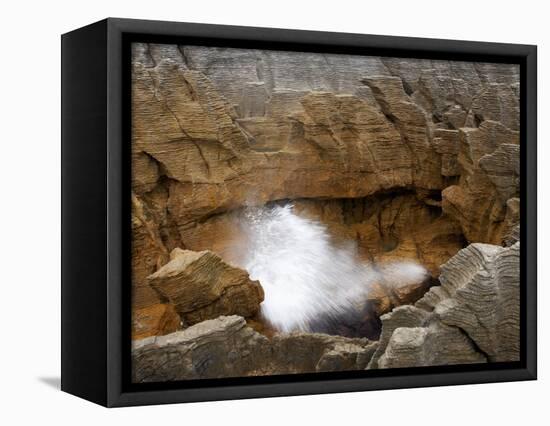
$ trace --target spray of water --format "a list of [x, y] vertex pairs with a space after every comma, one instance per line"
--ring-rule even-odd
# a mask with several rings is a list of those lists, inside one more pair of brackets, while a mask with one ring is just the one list
[[380, 269], [359, 260], [353, 247], [338, 247], [333, 244], [325, 226], [318, 222], [306, 219], [295, 214], [292, 205], [246, 209], [242, 223], [242, 232], [246, 239], [246, 251], [239, 264], [248, 271], [251, 279], [259, 280], [265, 292], [265, 299], [261, 306], [262, 314], [271, 325], [282, 332], [288, 332], [296, 330], [311, 331], [311, 325], [321, 320], [336, 320], [340, 317], [359, 310], [367, 297], [370, 285], [377, 281], [391, 279], [391, 273], [401, 283], [421, 279], [426, 273], [425, 269], [419, 265], [408, 262], [393, 263]]

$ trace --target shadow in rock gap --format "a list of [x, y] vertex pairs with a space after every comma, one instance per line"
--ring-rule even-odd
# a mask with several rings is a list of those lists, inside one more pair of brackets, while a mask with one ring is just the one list
[[354, 312], [349, 312], [341, 315], [336, 318], [330, 318], [320, 319], [311, 323], [310, 328], [311, 332], [322, 333], [332, 335], [338, 335], [348, 337], [365, 337], [371, 340], [378, 340], [381, 332], [381, 322], [373, 307], [368, 303], [362, 309]]

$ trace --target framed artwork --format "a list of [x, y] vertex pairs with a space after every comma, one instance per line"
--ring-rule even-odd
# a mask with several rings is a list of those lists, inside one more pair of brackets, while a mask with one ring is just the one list
[[536, 379], [536, 46], [116, 19], [108, 19], [62, 36], [62, 390], [107, 406], [117, 406]]

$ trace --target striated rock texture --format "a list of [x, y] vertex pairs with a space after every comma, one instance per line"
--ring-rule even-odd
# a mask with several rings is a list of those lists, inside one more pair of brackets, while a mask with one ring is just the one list
[[237, 316], [224, 316], [201, 322], [184, 330], [163, 336], [155, 336], [133, 341], [133, 378], [135, 382], [160, 381], [333, 371], [479, 363], [519, 360], [519, 242], [508, 248], [484, 244], [473, 244], [462, 250], [442, 267], [441, 286], [432, 287], [416, 304], [397, 307], [382, 317], [382, 333], [378, 342], [312, 333], [275, 334], [270, 339], [248, 327], [244, 318]]
[[470, 340], [458, 329], [435, 323], [427, 327], [403, 328], [397, 328], [392, 335], [384, 353], [378, 361], [378, 368], [397, 368], [423, 366], [429, 366], [476, 363], [486, 362], [486, 358], [481, 353], [477, 352]]
[[145, 382], [250, 376], [364, 369], [377, 344], [366, 339], [354, 339], [318, 334], [298, 333], [287, 335], [277, 335], [270, 339], [247, 327], [244, 318], [237, 316], [222, 316], [216, 319], [205, 321], [181, 331], [160, 337], [155, 337], [134, 341], [133, 346], [133, 382]]
[[186, 326], [223, 315], [237, 314], [246, 317], [254, 317], [259, 311], [259, 306], [265, 297], [259, 282], [250, 280], [247, 272], [227, 264], [220, 257], [209, 251], [195, 252], [187, 250], [174, 249], [170, 256], [172, 260], [146, 279], [151, 287], [172, 304]]
[[413, 306], [405, 306], [397, 308], [382, 317], [382, 332], [377, 350], [369, 363], [368, 368], [386, 368], [508, 361], [518, 361], [520, 352], [519, 325], [519, 259], [520, 247], [518, 242], [507, 248], [485, 244], [473, 244], [462, 250], [442, 267], [441, 286], [433, 287]]
[[427, 266], [435, 279], [439, 274], [439, 266], [470, 242], [499, 244], [511, 242], [519, 220], [519, 66], [504, 64], [492, 64], [188, 46], [133, 44], [132, 63], [133, 306], [139, 308], [164, 302], [146, 278], [169, 260], [168, 253], [177, 247], [198, 251], [211, 250], [230, 263], [240, 240], [235, 222], [243, 206], [292, 200], [326, 223], [337, 238], [355, 240], [364, 259], [379, 261], [394, 258], [411, 258]]

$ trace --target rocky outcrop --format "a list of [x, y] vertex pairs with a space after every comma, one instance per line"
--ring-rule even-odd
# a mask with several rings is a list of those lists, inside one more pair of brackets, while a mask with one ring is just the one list
[[368, 368], [379, 368], [378, 360], [385, 352], [389, 342], [395, 330], [402, 327], [412, 328], [421, 326], [426, 323], [429, 316], [429, 313], [421, 309], [416, 308], [413, 306], [404, 306], [395, 308], [392, 312], [382, 316], [381, 318], [382, 324], [382, 331], [379, 340], [379, 344], [368, 365]]
[[146, 277], [158, 269], [168, 261], [169, 255], [167, 250], [160, 236], [159, 224], [155, 222], [148, 206], [139, 198], [133, 194], [132, 197], [132, 306], [136, 309], [140, 309], [161, 303], [161, 299], [158, 294], [154, 291], [146, 281]]
[[299, 333], [288, 335], [277, 335], [270, 339], [247, 327], [244, 318], [236, 316], [222, 317], [205, 321], [178, 332], [160, 337], [153, 337], [133, 342], [133, 382], [144, 382], [249, 376], [364, 369], [377, 344], [364, 339], [354, 339], [318, 334]]
[[395, 368], [460, 364], [481, 363], [486, 362], [485, 356], [478, 352], [470, 340], [456, 328], [446, 326], [437, 322], [427, 327], [405, 328], [397, 328], [393, 333], [383, 354], [378, 361], [378, 368]]
[[133, 352], [134, 381], [139, 382], [298, 373], [311, 372], [479, 363], [519, 360], [519, 241], [509, 248], [484, 244], [473, 244], [462, 250], [442, 267], [441, 285], [433, 287], [414, 305], [401, 306], [382, 316], [382, 332], [378, 342], [311, 333], [276, 334], [270, 339], [248, 327], [244, 318], [236, 316], [222, 317], [201, 322], [184, 330], [162, 336], [156, 336], [134, 341]]
[[[150, 381], [359, 369], [502, 361], [519, 359], [519, 67], [515, 65], [442, 61], [134, 43], [132, 61], [132, 295], [135, 381]], [[324, 223], [336, 243], [355, 243], [359, 258], [378, 267], [404, 258], [425, 266], [432, 276], [414, 283], [382, 280], [373, 284], [361, 320], [360, 336], [381, 334], [378, 342], [307, 333], [278, 335], [263, 322], [258, 310], [264, 294], [259, 284], [237, 267], [243, 241], [239, 222], [246, 206], [293, 202], [297, 214]], [[342, 322], [332, 331], [344, 335], [359, 325]]]
[[[444, 324], [457, 327], [464, 331], [484, 354], [493, 362], [519, 360], [519, 291], [519, 257], [520, 253], [519, 242], [508, 248], [481, 244], [474, 244], [463, 250], [444, 265], [441, 278], [442, 289], [449, 295], [434, 305], [434, 311]], [[434, 298], [427, 295], [416, 304], [421, 304], [429, 308], [433, 303]]]
[[484, 244], [473, 244], [462, 250], [442, 267], [441, 286], [433, 287], [413, 306], [399, 307], [382, 317], [382, 332], [379, 345], [367, 368], [386, 368], [485, 362], [519, 361], [519, 332], [519, 242], [508, 248]]
[[181, 319], [172, 304], [156, 304], [143, 308], [134, 308], [132, 314], [132, 339], [137, 340], [152, 336], [166, 335], [181, 329]]
[[519, 196], [518, 111], [519, 68], [514, 65], [459, 62], [187, 46], [133, 44], [132, 117], [134, 260], [134, 306], [142, 307], [161, 302], [159, 295], [147, 284], [146, 277], [168, 261], [168, 252], [178, 246], [196, 251], [211, 250], [229, 262], [239, 239], [234, 219], [242, 207], [284, 200], [300, 200], [319, 210], [333, 209], [338, 214], [322, 214], [337, 238], [344, 235], [357, 243], [365, 259], [412, 257], [426, 265], [435, 278], [440, 266], [468, 242], [503, 243], [519, 222], [518, 210], [509, 202]]
[[508, 230], [519, 222], [519, 212], [509, 205], [508, 201], [519, 196], [519, 132], [508, 128], [498, 122], [490, 121], [483, 121], [478, 128], [464, 128], [459, 130], [460, 143], [457, 158], [461, 171], [458, 183], [447, 187], [442, 192], [442, 210], [460, 223], [466, 238], [472, 242], [486, 242], [501, 245]]
[[259, 282], [250, 280], [247, 272], [226, 263], [218, 256], [209, 251], [195, 252], [187, 250], [174, 249], [170, 255], [171, 261], [147, 278], [148, 283], [165, 299], [172, 303], [186, 326], [223, 315], [230, 315], [234, 314], [246, 317], [254, 317], [259, 311], [259, 305], [263, 300], [264, 294]]

